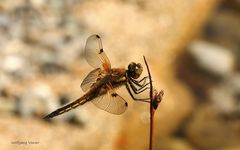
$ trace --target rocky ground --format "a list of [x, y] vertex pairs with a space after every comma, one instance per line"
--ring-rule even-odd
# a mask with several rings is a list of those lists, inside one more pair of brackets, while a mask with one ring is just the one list
[[79, 86], [82, 80], [92, 68], [85, 62], [83, 53], [86, 40], [89, 35], [96, 33], [101, 35], [104, 48], [113, 66], [127, 66], [129, 62], [135, 61], [143, 63], [142, 55], [146, 56], [151, 69], [154, 80], [154, 84], [159, 90], [164, 88], [164, 99], [156, 113], [155, 120], [155, 148], [166, 150], [193, 150], [202, 149], [231, 150], [240, 149], [239, 143], [240, 139], [240, 107], [239, 98], [240, 92], [239, 57], [240, 23], [239, 16], [240, 4], [238, 0], [226, 0], [221, 2], [214, 0], [189, 0], [181, 1], [155, 0], [151, 1], [133, 0], [103, 0], [99, 1], [71, 0], [67, 1], [61, 0], [24, 0], [14, 1], [1, 0], [0, 5], [0, 116], [0, 149], [78, 149], [107, 150], [116, 149], [127, 150], [148, 148], [149, 114], [148, 105], [133, 101], [124, 88], [117, 91], [129, 102], [129, 107], [123, 115], [118, 116], [107, 113], [97, 108], [90, 103], [80, 107], [49, 122], [42, 120], [43, 116], [61, 106], [77, 98], [83, 94]]

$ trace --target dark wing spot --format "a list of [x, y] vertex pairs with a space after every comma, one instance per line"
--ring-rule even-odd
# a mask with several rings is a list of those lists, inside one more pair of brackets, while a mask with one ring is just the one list
[[113, 97], [117, 97], [117, 94], [116, 93], [112, 93], [111, 96]]
[[128, 103], [126, 101], [125, 104], [126, 108], [128, 105]]
[[95, 36], [98, 38], [100, 38], [100, 36], [98, 35]]
[[100, 49], [99, 53], [100, 55], [103, 51], [103, 49]]

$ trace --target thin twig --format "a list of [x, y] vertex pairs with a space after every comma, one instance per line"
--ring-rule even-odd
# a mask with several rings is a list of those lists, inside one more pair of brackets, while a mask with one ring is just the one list
[[153, 93], [152, 84], [152, 80], [148, 64], [147, 63], [145, 56], [143, 56], [145, 64], [147, 68], [148, 75], [150, 84], [150, 96], [149, 94], [150, 98], [150, 133], [149, 150], [152, 150], [153, 149], [153, 145], [154, 141], [153, 141], [154, 125], [154, 110], [152, 105], [153, 103]]
[[157, 90], [153, 89], [152, 82], [152, 78], [150, 72], [149, 67], [146, 60], [145, 56], [143, 56], [145, 64], [146, 65], [149, 79], [150, 87], [150, 93], [149, 91], [150, 97], [150, 133], [149, 146], [149, 150], [153, 150], [154, 138], [153, 140], [154, 132], [154, 114], [158, 106], [162, 99], [164, 93], [162, 89], [158, 94]]

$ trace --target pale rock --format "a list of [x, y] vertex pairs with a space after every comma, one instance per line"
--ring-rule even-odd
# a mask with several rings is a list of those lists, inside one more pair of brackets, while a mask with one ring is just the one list
[[46, 84], [42, 83], [36, 83], [32, 85], [28, 86], [22, 96], [20, 101], [19, 108], [20, 114], [21, 114], [26, 117], [33, 116], [31, 115], [36, 114], [39, 116], [46, 114], [51, 111], [59, 107], [57, 100], [57, 96], [53, 93], [52, 89]]
[[212, 88], [208, 91], [209, 93], [210, 99], [219, 111], [223, 113], [228, 115], [240, 113], [240, 103], [238, 103], [239, 99], [238, 95], [240, 94], [240, 74], [233, 74], [231, 75], [230, 75], [219, 85]]
[[212, 73], [219, 75], [224, 76], [232, 72], [234, 68], [234, 63], [235, 61], [234, 56], [230, 51], [230, 50], [224, 48], [204, 41], [193, 41], [189, 47], [190, 52], [196, 60], [199, 65], [203, 68]]
[[17, 72], [21, 70], [25, 67], [26, 63], [24, 59], [18, 56], [17, 56], [12, 55], [5, 57], [2, 64], [2, 69], [10, 73], [12, 73]]

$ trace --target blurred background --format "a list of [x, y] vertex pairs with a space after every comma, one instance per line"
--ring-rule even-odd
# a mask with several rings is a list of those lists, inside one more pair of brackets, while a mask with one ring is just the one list
[[165, 93], [163, 100], [155, 114], [155, 150], [240, 150], [240, 37], [240, 0], [234, 0], [153, 0], [149, 1], [139, 0], [22, 0], [15, 1], [7, 0], [0, 0], [0, 149], [36, 149], [105, 150], [147, 150], [149, 139], [149, 105], [133, 101], [124, 88], [118, 91], [130, 103], [127, 111], [122, 115], [113, 115], [101, 110], [89, 103], [54, 119], [50, 121], [44, 121], [42, 117], [61, 106], [83, 95], [80, 85], [82, 80], [92, 69], [84, 59], [83, 51], [87, 37], [96, 33], [102, 37], [103, 46], [111, 62], [113, 67], [126, 67], [132, 61], [143, 63], [143, 54], [147, 58], [153, 78], [155, 87], [159, 90], [163, 89]]

